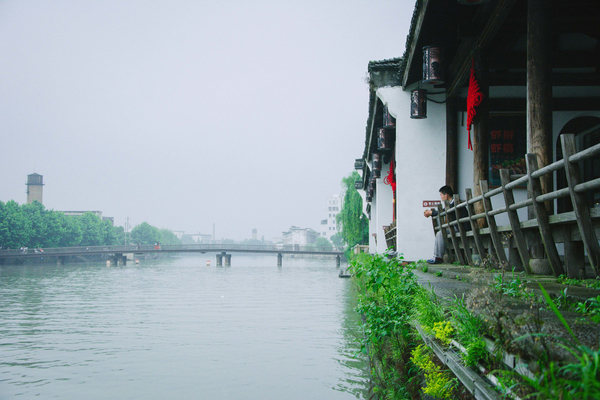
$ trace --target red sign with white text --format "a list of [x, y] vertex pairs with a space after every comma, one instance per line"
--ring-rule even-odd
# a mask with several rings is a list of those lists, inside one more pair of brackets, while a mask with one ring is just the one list
[[423, 203], [423, 207], [426, 208], [437, 207], [437, 205], [441, 204], [441, 201], [439, 200], [424, 200]]

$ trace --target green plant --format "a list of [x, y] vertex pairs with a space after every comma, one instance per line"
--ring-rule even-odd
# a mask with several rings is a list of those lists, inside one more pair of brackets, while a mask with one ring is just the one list
[[435, 337], [441, 341], [446, 345], [449, 345], [452, 339], [452, 335], [454, 331], [450, 322], [449, 321], [443, 322], [442, 321], [434, 323], [433, 330]]
[[425, 332], [429, 334], [433, 334], [433, 329], [436, 322], [441, 322], [446, 320], [446, 316], [439, 300], [433, 291], [424, 290], [420, 290], [415, 292], [412, 298], [412, 318], [421, 325]]
[[459, 298], [455, 297], [454, 301], [450, 308], [450, 312], [452, 316], [452, 322], [455, 328], [455, 334], [457, 341], [465, 347], [466, 353], [462, 355], [463, 362], [468, 366], [475, 366], [478, 364], [488, 365], [491, 360], [484, 341], [482, 337], [485, 331], [483, 321], [467, 309], [464, 301], [464, 297]]
[[534, 336], [556, 341], [560, 347], [569, 352], [573, 358], [574, 362], [562, 362], [554, 360], [540, 360], [540, 372], [535, 378], [523, 377], [524, 381], [534, 392], [525, 398], [547, 399], [590, 400], [600, 398], [600, 351], [592, 349], [580, 343], [573, 331], [544, 287], [540, 284], [541, 291], [548, 305], [570, 335], [571, 341], [558, 336], [545, 334], [536, 334], [526, 335], [518, 339]]
[[424, 372], [426, 385], [423, 389], [424, 393], [437, 398], [446, 399], [452, 398], [452, 396], [456, 382], [450, 379], [449, 374], [441, 369], [440, 367], [434, 364], [430, 350], [424, 345], [420, 345], [411, 352], [411, 360], [418, 368]]
[[443, 273], [442, 271], [436, 271], [435, 276], [440, 277], [444, 274]]
[[585, 314], [590, 317], [591, 320], [596, 323], [600, 323], [600, 296], [596, 296], [598, 297], [588, 299], [584, 302], [579, 302], [576, 307], [575, 310], [580, 313]]
[[564, 274], [559, 276], [556, 280], [556, 282], [561, 284], [570, 285], [582, 286], [595, 289], [600, 289], [600, 280], [586, 280], [575, 278], [569, 278]]
[[493, 278], [495, 283], [491, 285], [495, 291], [504, 295], [514, 297], [533, 298], [534, 296], [533, 292], [526, 290], [525, 283], [527, 283], [520, 278], [520, 274], [515, 274], [514, 268], [509, 279], [505, 278], [505, 270], [503, 270], [501, 274], [495, 274]]

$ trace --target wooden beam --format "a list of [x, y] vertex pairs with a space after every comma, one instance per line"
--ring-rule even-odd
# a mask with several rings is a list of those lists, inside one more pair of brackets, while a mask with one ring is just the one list
[[428, 6], [430, 0], [422, 0], [421, 3], [421, 8], [418, 12], [415, 24], [415, 30], [413, 33], [412, 41], [409, 45], [407, 53], [407, 62], [402, 83], [404, 89], [408, 84], [408, 78], [413, 60], [414, 57], [417, 50], [417, 44], [419, 41], [420, 33]]
[[[596, 111], [600, 109], [600, 98], [596, 97], [582, 97], [578, 98], [567, 97], [563, 98], [552, 98], [552, 108], [554, 112], [559, 111]], [[519, 111], [524, 112], [526, 109], [526, 98], [493, 98], [489, 100], [489, 107], [491, 112], [498, 111]], [[459, 101], [457, 109], [458, 112], [466, 112], [466, 101]]]
[[477, 14], [475, 19], [485, 21], [480, 33], [477, 38], [467, 38], [462, 41], [456, 53], [454, 58], [449, 65], [448, 71], [452, 80], [448, 86], [447, 91], [447, 97], [456, 97], [468, 78], [470, 70], [471, 62], [474, 52], [478, 49], [486, 47], [494, 38], [496, 34], [506, 19], [516, 0], [498, 0], [493, 7], [486, 8], [487, 13], [484, 15]]
[[446, 178], [444, 182], [455, 190], [458, 189], [458, 124], [457, 98], [447, 99], [446, 106]]

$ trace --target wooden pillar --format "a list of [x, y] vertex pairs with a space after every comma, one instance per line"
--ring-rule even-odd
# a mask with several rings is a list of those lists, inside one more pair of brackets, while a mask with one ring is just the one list
[[[553, 156], [552, 131], [552, 12], [551, 2], [547, 0], [528, 0], [527, 5], [527, 114], [528, 152], [536, 155], [538, 168], [542, 168], [552, 163]], [[540, 181], [542, 194], [552, 192], [552, 174], [547, 174]], [[553, 214], [553, 202], [549, 201], [545, 203], [548, 214]]]
[[[474, 64], [475, 68], [475, 74], [477, 78], [480, 90], [483, 95], [483, 99], [480, 105], [476, 109], [472, 131], [473, 141], [472, 139], [474, 160], [473, 177], [474, 196], [476, 197], [482, 194], [480, 182], [488, 180], [489, 158], [489, 83], [487, 77], [487, 65], [484, 61], [480, 51], [476, 56]], [[484, 212], [483, 204], [478, 202], [475, 206], [475, 212], [478, 214]], [[486, 227], [483, 218], [480, 222], [480, 227]]]
[[223, 256], [222, 254], [216, 254], [216, 265], [218, 266], [222, 266]]
[[336, 257], [336, 267], [340, 267], [341, 263], [341, 257], [342, 256], [338, 255]]
[[227, 266], [231, 266], [231, 254], [223, 254], [224, 260], [224, 265]]
[[283, 256], [282, 253], [278, 253], [277, 258], [277, 266], [280, 267], [282, 266], [282, 260]]
[[446, 102], [446, 175], [445, 184], [451, 186], [455, 192], [458, 190], [458, 127], [457, 104], [457, 98], [448, 98]]

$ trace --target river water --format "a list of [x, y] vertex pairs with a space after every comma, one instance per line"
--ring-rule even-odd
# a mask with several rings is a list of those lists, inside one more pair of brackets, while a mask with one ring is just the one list
[[339, 278], [334, 260], [295, 259], [284, 256], [282, 267], [276, 267], [276, 256], [232, 255], [231, 267], [216, 267], [214, 254], [147, 260], [121, 267], [107, 267], [105, 263], [0, 267], [0, 399], [24, 398], [97, 399], [261, 399], [362, 399], [366, 397], [367, 378], [365, 364], [353, 357], [358, 348], [359, 319], [354, 311], [355, 297], [350, 280]]

